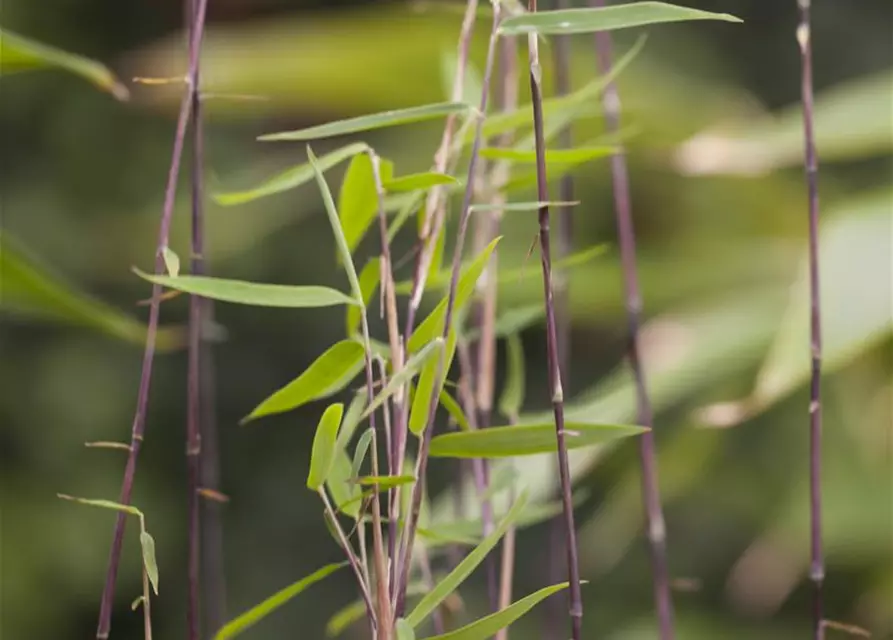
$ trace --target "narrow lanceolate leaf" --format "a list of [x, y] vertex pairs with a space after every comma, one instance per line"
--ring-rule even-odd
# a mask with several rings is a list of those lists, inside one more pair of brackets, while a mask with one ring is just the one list
[[440, 393], [440, 404], [444, 407], [460, 429], [464, 431], [470, 431], [471, 427], [466, 416], [459, 403], [452, 397], [448, 391], [442, 389]]
[[[456, 432], [435, 436], [431, 443], [429, 455], [433, 457], [472, 458], [502, 458], [556, 452], [556, 440], [554, 423], [528, 425], [491, 427], [487, 429], [468, 432]], [[591, 446], [620, 438], [635, 436], [647, 431], [644, 427], [621, 425], [573, 423], [565, 424], [566, 440], [568, 450]]]
[[486, 640], [492, 637], [500, 630], [506, 628], [515, 622], [546, 598], [567, 588], [570, 584], [566, 582], [541, 589], [517, 601], [508, 607], [496, 613], [487, 616], [458, 629], [439, 635], [429, 637], [423, 640]]
[[477, 204], [471, 206], [472, 212], [502, 211], [505, 212], [524, 212], [537, 211], [544, 207], [554, 208], [574, 206], [580, 204], [578, 201], [568, 202], [557, 201], [541, 202], [523, 202], [499, 204]]
[[544, 35], [556, 35], [605, 31], [663, 23], [698, 20], [717, 20], [729, 22], [742, 22], [739, 18], [729, 14], [708, 12], [659, 2], [637, 2], [628, 4], [599, 8], [572, 9], [536, 12], [510, 17], [503, 21], [499, 29], [501, 34], [506, 36], [526, 34], [535, 32]]
[[525, 391], [525, 374], [523, 344], [519, 335], [514, 334], [507, 337], [507, 372], [505, 384], [499, 403], [499, 412], [513, 422], [517, 421], [523, 403]]
[[497, 545], [508, 529], [522, 512], [527, 500], [526, 491], [521, 494], [512, 507], [493, 532], [489, 535], [473, 550], [445, 577], [426, 594], [419, 603], [407, 617], [412, 627], [417, 628], [449, 595], [453, 593], [485, 558], [493, 548]]
[[396, 622], [395, 628], [396, 632], [396, 640], [416, 640], [416, 636], [412, 627], [407, 620], [403, 618], [399, 618]]
[[354, 299], [337, 290], [319, 286], [296, 286], [269, 284], [200, 276], [180, 276], [176, 277], [153, 275], [134, 269], [136, 274], [147, 281], [180, 291], [224, 302], [254, 306], [285, 308], [315, 308], [357, 303]]
[[[443, 388], [447, 374], [454, 358], [457, 344], [457, 332], [454, 330], [450, 332], [442, 364], [439, 357], [430, 358], [422, 370], [412, 402], [409, 421], [409, 429], [414, 435], [419, 436], [423, 433], [427, 425], [429, 409], [432, 395], [436, 394], [439, 396]], [[440, 386], [435, 389], [436, 383]]]
[[[459, 311], [466, 304], [473, 293], [477, 282], [498, 242], [501, 240], [501, 236], [496, 238], [470, 263], [461, 276], [457, 285], [454, 310]], [[415, 330], [407, 344], [409, 353], [417, 351], [436, 337], [443, 335], [443, 328], [448, 300], [446, 296]]]
[[[356, 156], [352, 159], [344, 176], [339, 195], [337, 210], [348, 250], [353, 252], [377, 217], [379, 206], [379, 200], [373, 170], [372, 159], [365, 153]], [[383, 158], [380, 161], [380, 172], [382, 181], [390, 181], [394, 170], [393, 163]], [[343, 255], [339, 259], [344, 260]]]
[[56, 68], [68, 71], [82, 77], [101, 89], [110, 93], [119, 100], [128, 100], [129, 91], [106, 66], [93, 60], [46, 45], [4, 29], [0, 29], [0, 76], [25, 71]]
[[357, 443], [352, 464], [350, 478], [356, 478], [359, 474], [373, 438], [374, 434], [373, 430], [370, 428], [363, 433]]
[[[217, 194], [212, 197], [219, 205], [230, 206], [241, 204], [296, 188], [313, 180], [314, 176], [313, 169], [309, 162], [289, 169], [279, 174], [262, 184], [254, 188], [242, 191]], [[317, 162], [321, 170], [326, 171], [352, 157], [363, 153], [369, 149], [365, 143], [354, 143], [338, 149], [320, 157]]]
[[459, 180], [449, 175], [435, 172], [426, 172], [401, 176], [384, 182], [384, 187], [387, 192], [396, 193], [420, 190], [427, 190], [435, 186], [442, 185], [456, 185], [461, 184]]
[[435, 119], [470, 110], [470, 104], [447, 102], [389, 111], [343, 120], [295, 131], [282, 132], [260, 136], [258, 139], [262, 141], [307, 141], [320, 138], [336, 136]]
[[155, 552], [155, 543], [153, 538], [146, 530], [140, 531], [140, 542], [144, 567], [155, 594], [158, 595], [159, 587], [159, 575]]
[[397, 476], [363, 476], [352, 479], [352, 483], [362, 486], [369, 486], [378, 485], [380, 491], [403, 485], [415, 483], [416, 479], [414, 475], [399, 475]]
[[341, 429], [339, 433], [338, 444], [339, 449], [346, 450], [348, 444], [354, 434], [362, 419], [362, 415], [368, 400], [367, 397], [367, 390], [363, 388], [356, 391], [349, 405], [346, 413], [343, 419]]
[[338, 430], [340, 426], [344, 407], [340, 402], [329, 406], [325, 411], [318, 424], [312, 447], [310, 466], [306, 485], [310, 489], [316, 491], [323, 485], [329, 476], [337, 450], [336, 446]]
[[385, 387], [375, 398], [363, 414], [363, 418], [367, 417], [380, 406], [400, 388], [412, 380], [419, 372], [430, 358], [438, 354], [443, 345], [443, 339], [438, 337], [433, 340], [406, 362], [404, 367], [390, 379]]
[[260, 403], [247, 417], [242, 420], [243, 424], [251, 420], [264, 416], [292, 410], [314, 400], [330, 396], [342, 390], [360, 371], [363, 365], [364, 347], [354, 340], [344, 340], [335, 344], [321, 355], [298, 377]]
[[227, 624], [214, 636], [214, 640], [227, 640], [235, 637], [267, 616], [307, 589], [348, 564], [347, 562], [325, 565], [312, 574], [281, 590]]
[[71, 496], [63, 494], [56, 494], [59, 498], [85, 505], [108, 509], [126, 513], [136, 516], [142, 520], [143, 515], [140, 510], [133, 506], [120, 504], [112, 501], [101, 499], [89, 499]]
[[[135, 319], [102, 302], [79, 291], [42, 267], [31, 253], [16, 240], [0, 229], [0, 311], [23, 318], [82, 327], [97, 331], [132, 344], [144, 345], [146, 337], [146, 327]], [[179, 329], [161, 328], [156, 336], [158, 349], [167, 350], [184, 345], [184, 332]]]
[[168, 274], [173, 277], [177, 277], [179, 274], [181, 265], [179, 257], [173, 250], [166, 246], [162, 248], [163, 254], [163, 258]]
[[[551, 164], [579, 164], [595, 159], [609, 157], [616, 151], [616, 147], [604, 146], [583, 148], [546, 150], [546, 163]], [[480, 153], [481, 157], [493, 160], [503, 160], [513, 162], [529, 164], [535, 164], [537, 160], [535, 151], [530, 150], [507, 148], [496, 148], [492, 147], [481, 149]]]
[[[364, 267], [360, 273], [359, 278], [359, 282], [364, 306], [368, 306], [372, 299], [374, 293], [379, 286], [381, 271], [380, 258], [377, 257], [370, 260]], [[351, 336], [357, 333], [360, 327], [362, 309], [358, 306], [348, 306], [346, 314], [346, 335]]]
[[361, 490], [359, 486], [350, 483], [351, 473], [351, 461], [344, 449], [340, 448], [336, 445], [336, 453], [326, 482], [326, 486], [335, 504], [336, 509], [352, 518], [357, 519], [359, 515]]

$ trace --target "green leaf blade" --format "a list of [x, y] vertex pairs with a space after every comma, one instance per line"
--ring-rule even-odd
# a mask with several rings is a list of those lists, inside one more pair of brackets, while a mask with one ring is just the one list
[[318, 424], [312, 447], [310, 467], [306, 484], [308, 488], [317, 492], [329, 477], [337, 450], [337, 437], [343, 414], [344, 404], [337, 403], [329, 406], [323, 414]]
[[513, 334], [508, 336], [506, 344], [507, 348], [507, 372], [505, 384], [499, 402], [499, 412], [513, 423], [517, 421], [523, 404], [525, 392], [525, 373], [523, 344], [519, 335]]
[[391, 377], [384, 389], [377, 395], [363, 414], [364, 419], [369, 416], [391, 396], [418, 374], [429, 360], [443, 348], [443, 339], [438, 337], [433, 340], [409, 359], [398, 373]]
[[146, 530], [140, 531], [140, 542], [144, 567], [156, 597], [159, 592], [159, 575], [155, 551], [155, 543], [154, 539]]
[[[355, 156], [351, 161], [345, 174], [339, 194], [337, 209], [337, 218], [340, 222], [349, 254], [353, 252], [378, 216], [379, 202], [372, 161], [368, 153], [364, 153]], [[388, 181], [394, 173], [393, 163], [385, 159], [380, 159], [380, 172], [382, 181]], [[344, 261], [345, 257], [341, 255], [339, 260]]]
[[427, 172], [423, 173], [410, 174], [385, 181], [383, 185], [386, 191], [392, 193], [402, 193], [414, 191], [427, 190], [435, 186], [446, 185], [456, 185], [461, 184], [459, 180], [449, 175], [435, 172]]
[[[376, 290], [380, 286], [381, 268], [381, 263], [380, 258], [376, 257], [367, 262], [361, 271], [359, 277], [359, 285], [363, 302], [363, 306], [368, 307]], [[362, 309], [358, 306], [352, 305], [347, 307], [345, 323], [346, 323], [346, 336], [352, 336], [357, 333], [360, 327]]]

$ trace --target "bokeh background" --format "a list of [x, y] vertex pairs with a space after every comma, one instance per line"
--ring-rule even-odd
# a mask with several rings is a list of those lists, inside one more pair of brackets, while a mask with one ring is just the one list
[[[800, 161], [799, 72], [794, 0], [689, 0], [688, 5], [739, 15], [745, 24], [701, 23], [651, 28], [645, 48], [620, 79], [627, 125], [646, 314], [647, 362], [658, 410], [656, 424], [680, 639], [780, 639], [808, 637], [806, 319], [803, 274], [807, 205]], [[893, 478], [891, 474], [891, 260], [893, 256], [893, 7], [888, 0], [813, 3], [821, 179], [827, 336], [825, 489], [828, 618], [870, 629], [876, 639], [893, 637]], [[128, 439], [139, 375], [141, 337], [105, 308], [45, 312], [17, 302], [7, 243], [0, 286], [5, 313], [0, 328], [1, 630], [7, 639], [92, 638], [115, 515], [59, 501], [56, 492], [116, 500], [125, 457], [119, 452], [84, 448], [85, 441]], [[74, 76], [47, 71], [6, 76], [0, 85], [2, 227], [5, 240], [65, 286], [142, 321], [148, 289], [129, 268], [150, 268], [173, 135], [178, 86], [131, 86], [131, 101], [122, 104]], [[445, 98], [444, 56], [453, 53], [462, 11], [429, 4], [211, 0], [204, 60], [207, 92], [242, 95], [207, 99], [207, 180], [211, 193], [246, 188], [304, 159], [303, 145], [257, 143], [258, 134]], [[340, 310], [298, 312], [219, 305], [214, 353], [222, 480], [227, 607], [232, 616], [340, 554], [322, 524], [318, 502], [303, 486], [317, 405], [240, 428], [237, 423], [257, 402], [298, 374], [344, 331]], [[654, 638], [650, 577], [641, 524], [634, 441], [604, 456], [577, 456], [578, 485], [589, 492], [579, 511], [587, 634], [617, 640]], [[632, 420], [632, 394], [622, 359], [624, 321], [607, 164], [594, 162], [577, 170], [576, 250], [608, 242], [608, 252], [572, 270], [573, 354], [570, 388], [575, 410], [590, 419]], [[3, 0], [0, 26], [105, 62], [124, 79], [183, 73], [182, 7], [178, 1]], [[207, 206], [210, 268], [215, 274], [257, 281], [344, 286], [317, 191], [309, 186], [239, 207]], [[157, 638], [185, 636], [185, 353], [174, 349], [157, 357], [148, 426], [134, 497], [157, 541], [162, 593], [153, 606]], [[326, 619], [356, 596], [345, 572], [325, 581], [246, 634], [246, 638], [323, 638]], [[536, 221], [512, 216], [505, 225], [500, 265], [530, 271], [499, 289], [502, 309], [535, 303], [541, 292], [536, 261], [524, 261]], [[402, 173], [426, 170], [439, 136], [439, 125], [422, 125], [365, 136]], [[136, 537], [130, 526], [120, 577], [113, 638], [141, 638], [141, 618], [128, 607], [141, 588]], [[549, 526], [544, 522], [521, 533], [517, 593], [545, 586]], [[523, 332], [529, 370], [527, 410], [547, 409], [542, 326]], [[573, 39], [574, 84], [578, 88], [594, 76], [591, 38]], [[173, 247], [187, 256], [187, 192], [181, 187]], [[542, 637], [543, 606], [511, 631], [518, 640]], [[580, 141], [598, 136], [602, 128], [596, 106], [575, 128]], [[166, 325], [183, 323], [187, 304], [177, 299], [162, 307]], [[471, 610], [484, 595], [480, 578], [462, 591]], [[476, 33], [475, 64], [481, 66], [487, 29], [483, 16]], [[639, 32], [617, 34], [617, 51], [629, 50]], [[530, 471], [546, 497], [554, 480]], [[317, 142], [319, 154], [345, 141]], [[328, 174], [339, 185], [343, 166]]]

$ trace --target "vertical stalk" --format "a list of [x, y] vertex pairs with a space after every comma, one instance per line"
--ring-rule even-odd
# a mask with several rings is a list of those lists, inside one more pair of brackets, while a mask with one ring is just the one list
[[[611, 161], [616, 223], [620, 247], [628, 325], [627, 356], [634, 376], [637, 401], [637, 424], [651, 428], [653, 424], [653, 415], [640, 355], [639, 338], [642, 304], [636, 265], [636, 247], [627, 164], [623, 147], [619, 146]], [[666, 547], [666, 530], [660, 497], [654, 439], [652, 432], [647, 430], [639, 440], [640, 465], [642, 474], [642, 488], [651, 558], [654, 597], [657, 613], [660, 640], [671, 640], [675, 637], [674, 620]], [[615, 82], [611, 81], [606, 86], [603, 95], [603, 108], [608, 134], [616, 133], [620, 130], [621, 107], [619, 92]], [[608, 32], [596, 32], [595, 37], [598, 63], [602, 74], [610, 75], [612, 64], [611, 37]], [[592, 0], [592, 5], [598, 7], [605, 5], [603, 0]]]
[[814, 135], [814, 108], [811, 33], [811, 0], [798, 0], [800, 19], [796, 34], [801, 54], [801, 92], [804, 132], [804, 163], [808, 200], [809, 253], [809, 280], [811, 304], [810, 321], [811, 345], [811, 376], [809, 414], [810, 418], [809, 471], [810, 483], [810, 543], [811, 555], [810, 578], [813, 584], [813, 631], [815, 640], [824, 640], [824, 617], [823, 586], [825, 575], [823, 551], [821, 471], [822, 454], [821, 443], [822, 420], [821, 383], [822, 339], [819, 258], [819, 220], [818, 161]]
[[[555, 422], [558, 453], [558, 462], [564, 514], [570, 599], [569, 613], [573, 640], [582, 640], [582, 622], [583, 610], [571, 489], [571, 482], [564, 426], [563, 392], [558, 347], [555, 305], [552, 281], [549, 208], [546, 204], [539, 209], [540, 244], [542, 264], [546, 318], [548, 360], [548, 374]], [[541, 69], [539, 60], [538, 37], [536, 33], [531, 33], [528, 39], [531, 96], [533, 110], [537, 173], [537, 191], [539, 201], [545, 203], [549, 200], [546, 170], [542, 104]], [[532, 13], [537, 11], [536, 0], [530, 0], [528, 10]]]
[[[199, 61], [199, 54], [204, 28], [207, 0], [197, 0], [189, 45], [189, 60], [186, 87], [181, 103], [168, 175], [155, 255], [154, 273], [164, 273], [164, 249], [168, 243], [177, 183], [188, 123], [191, 115]], [[153, 285], [145, 349], [142, 363], [140, 383], [137, 396], [137, 406], [133, 421], [130, 447], [118, 503], [130, 504], [138, 456], [145, 433], [145, 423], [152, 372], [162, 289], [161, 285]], [[127, 514], [119, 513], [116, 522], [105, 583], [101, 600], [96, 639], [101, 640], [108, 638], [110, 630], [115, 588], [126, 526]]]

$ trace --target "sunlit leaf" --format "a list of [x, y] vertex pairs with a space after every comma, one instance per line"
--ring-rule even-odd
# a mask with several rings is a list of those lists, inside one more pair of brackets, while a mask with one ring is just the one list
[[427, 190], [434, 186], [443, 185], [456, 185], [461, 184], [459, 180], [446, 174], [433, 172], [427, 172], [423, 173], [410, 174], [390, 179], [384, 182], [384, 187], [386, 191], [395, 193], [402, 192], [407, 192], [419, 190]]
[[[571, 149], [546, 149], [546, 164], [578, 164], [595, 159], [609, 157], [616, 151], [615, 147], [604, 146], [606, 147], [579, 147]], [[493, 160], [503, 160], [521, 163], [535, 164], [537, 160], [536, 150], [524, 150], [520, 149], [487, 147], [480, 150], [481, 157]]]
[[[368, 306], [380, 282], [380, 258], [376, 257], [367, 262], [359, 274], [359, 283], [362, 295], [364, 305]], [[360, 327], [362, 311], [360, 307], [352, 305], [347, 307], [346, 316], [346, 335], [351, 336], [358, 332]]]
[[257, 138], [262, 141], [306, 141], [321, 138], [341, 135], [424, 121], [444, 117], [450, 114], [465, 112], [469, 110], [470, 106], [464, 103], [448, 102], [394, 110], [339, 121], [300, 130], [263, 135]]
[[[0, 229], [0, 311], [16, 316], [88, 328], [134, 344], [144, 345], [146, 338], [146, 326], [112, 307], [75, 289], [41, 267], [25, 248]], [[159, 328], [156, 338], [157, 348], [167, 350], [184, 345], [184, 333], [180, 328]]]
[[396, 622], [395, 628], [396, 634], [396, 640], [416, 640], [416, 636], [412, 627], [407, 620], [403, 618], [399, 618]]
[[[429, 408], [432, 398], [436, 393], [439, 398], [446, 379], [446, 375], [450, 368], [454, 357], [457, 344], [457, 334], [455, 330], [450, 332], [442, 362], [440, 357], [429, 359], [422, 369], [413, 399], [409, 419], [409, 430], [418, 437], [422, 434], [427, 425]], [[439, 388], [435, 389], [435, 384], [439, 384]]]
[[214, 637], [214, 640], [226, 640], [235, 637], [267, 616], [307, 589], [348, 564], [347, 562], [326, 565], [310, 575], [281, 590], [225, 625]]
[[323, 414], [318, 424], [312, 447], [310, 466], [306, 483], [308, 488], [315, 491], [321, 487], [330, 474], [336, 452], [337, 436], [343, 414], [344, 404], [337, 403], [329, 406]]
[[446, 598], [458, 588], [499, 542], [509, 528], [521, 513], [527, 501], [526, 493], [522, 493], [512, 507], [493, 532], [489, 535], [473, 550], [460, 561], [453, 570], [429, 591], [407, 617], [413, 628], [417, 628]]
[[534, 12], [506, 18], [499, 27], [500, 33], [505, 36], [526, 34], [534, 32], [545, 35], [584, 33], [613, 30], [662, 23], [696, 20], [718, 20], [730, 22], [741, 22], [740, 18], [727, 14], [714, 13], [658, 2], [638, 2], [629, 4], [599, 8], [571, 9]]
[[[497, 244], [501, 240], [501, 236], [494, 239], [466, 268], [460, 277], [457, 285], [454, 310], [459, 310], [466, 304], [473, 293], [478, 279], [489, 261], [491, 255]], [[448, 301], [445, 297], [416, 329], [409, 340], [407, 346], [409, 352], [417, 351], [436, 337], [444, 334], [443, 327]]]
[[437, 337], [409, 359], [404, 365], [402, 369], [391, 377], [383, 390], [377, 394], [372, 402], [362, 416], [367, 417], [419, 373], [427, 361], [433, 356], [438, 354], [443, 345], [443, 338]]
[[[212, 197], [219, 205], [228, 206], [243, 204], [264, 197], [296, 188], [314, 179], [314, 171], [309, 162], [289, 169], [281, 173], [255, 188], [242, 191], [216, 194]], [[317, 161], [321, 170], [326, 171], [352, 157], [367, 151], [369, 147], [363, 143], [352, 143], [320, 157]]]
[[242, 420], [242, 424], [260, 417], [292, 410], [312, 401], [330, 396], [342, 390], [360, 371], [363, 365], [364, 349], [362, 345], [352, 340], [344, 340], [335, 344], [318, 357], [301, 375], [260, 403], [247, 417]]
[[14, 33], [6, 29], [0, 29], [0, 75], [40, 69], [56, 68], [65, 70], [80, 76], [101, 89], [110, 93], [118, 100], [126, 100], [130, 97], [128, 90], [105, 65], [82, 56], [66, 52]]
[[159, 575], [155, 552], [155, 542], [153, 538], [146, 530], [140, 531], [140, 542], [144, 567], [155, 594], [158, 595]]
[[525, 375], [523, 343], [517, 334], [508, 335], [506, 343], [507, 349], [507, 372], [503, 391], [499, 401], [499, 412], [511, 421], [516, 422], [523, 404], [525, 392]]
[[415, 483], [416, 477], [412, 475], [399, 475], [397, 476], [365, 476], [353, 478], [352, 482], [361, 486], [369, 486], [378, 485], [380, 490], [384, 490], [399, 486]]
[[[433, 457], [472, 458], [501, 458], [555, 452], [557, 448], [554, 424], [545, 423], [514, 426], [498, 426], [476, 431], [449, 433], [435, 436], [431, 443], [429, 455]], [[565, 423], [565, 438], [568, 450], [589, 446], [620, 438], [638, 435], [644, 432], [645, 428], [635, 426], [621, 425], [574, 423]]]
[[[356, 156], [352, 159], [345, 174], [339, 194], [338, 205], [338, 212], [348, 249], [353, 252], [377, 217], [379, 208], [379, 201], [373, 171], [372, 161], [369, 155], [365, 153]], [[393, 163], [385, 159], [380, 159], [381, 180], [385, 182], [391, 179], [394, 170]]]
[[292, 286], [260, 283], [201, 276], [180, 276], [176, 277], [153, 275], [134, 269], [135, 273], [143, 279], [169, 288], [220, 301], [253, 306], [285, 308], [317, 308], [357, 303], [352, 298], [334, 289], [318, 286]]
[[424, 640], [486, 640], [492, 637], [496, 632], [509, 626], [526, 614], [535, 606], [550, 596], [567, 588], [570, 584], [565, 582], [541, 589], [517, 601], [501, 611], [487, 616], [460, 628], [440, 635], [428, 637]]

